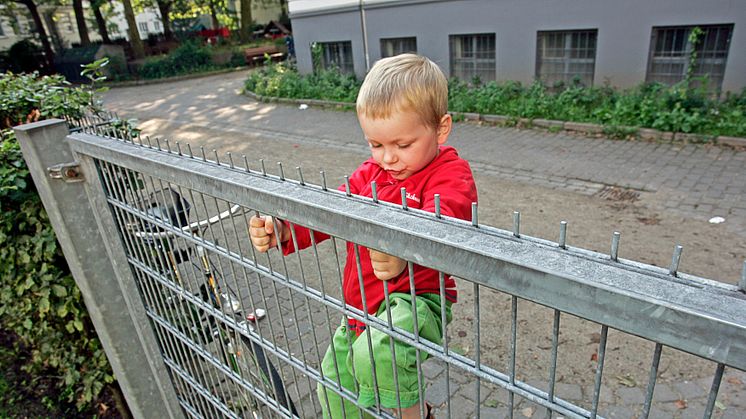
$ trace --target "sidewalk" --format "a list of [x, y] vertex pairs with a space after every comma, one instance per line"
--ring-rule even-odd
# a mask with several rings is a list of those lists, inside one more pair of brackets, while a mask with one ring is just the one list
[[[702, 220], [718, 216], [725, 218], [725, 226], [734, 233], [746, 238], [746, 152], [711, 146], [638, 142], [593, 139], [535, 129], [520, 129], [486, 126], [470, 123], [456, 123], [449, 142], [458, 148], [461, 155], [471, 162], [475, 170], [508, 180], [591, 195], [600, 193], [610, 186], [626, 189], [627, 196], [636, 197], [654, 208]], [[115, 89], [107, 94], [107, 102], [115, 102], [113, 108], [124, 115], [145, 118], [163, 118], [173, 122], [189, 123], [207, 127], [220, 124], [223, 129], [240, 132], [253, 132], [276, 138], [315, 143], [362, 153], [368, 153], [354, 113], [310, 108], [303, 110], [293, 106], [259, 104], [248, 98], [231, 94], [242, 87], [245, 71], [202, 78], [199, 82], [184, 81], [160, 85], [158, 89], [142, 88]], [[142, 94], [142, 90], [158, 90], [159, 99], [149, 102]]]

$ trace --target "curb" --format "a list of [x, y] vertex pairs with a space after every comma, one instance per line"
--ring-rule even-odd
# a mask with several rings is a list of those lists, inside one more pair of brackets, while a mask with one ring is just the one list
[[[530, 128], [535, 127], [553, 130], [558, 129], [594, 137], [601, 136], [625, 138], [631, 136], [650, 141], [664, 141], [701, 144], [706, 143], [736, 147], [746, 147], [746, 138], [700, 134], [677, 132], [660, 131], [656, 129], [627, 126], [601, 125], [601, 124], [554, 120], [521, 118], [501, 115], [491, 115], [468, 112], [462, 112], [448, 111], [452, 116], [459, 120], [488, 123], [501, 126], [516, 126], [522, 128]], [[354, 103], [330, 101], [314, 99], [297, 99], [258, 95], [248, 90], [243, 90], [245, 95], [257, 101], [270, 103], [303, 104], [325, 108], [354, 108]]]
[[113, 88], [139, 86], [180, 81], [217, 75], [246, 70], [250, 68], [250, 66], [243, 66], [239, 67], [233, 67], [201, 73], [189, 74], [185, 75], [154, 79], [140, 79], [115, 82], [111, 82], [103, 83], [103, 86]]

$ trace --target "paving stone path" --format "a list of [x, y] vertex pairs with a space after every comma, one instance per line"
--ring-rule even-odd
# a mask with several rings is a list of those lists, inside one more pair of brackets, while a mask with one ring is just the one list
[[[564, 133], [486, 126], [473, 123], [457, 123], [449, 141], [472, 165], [476, 173], [507, 181], [585, 195], [625, 195], [661, 212], [679, 214], [687, 219], [708, 220], [715, 216], [724, 217], [727, 232], [746, 239], [746, 152], [722, 147], [680, 144], [619, 141], [578, 137]], [[370, 152], [364, 142], [354, 113], [292, 106], [262, 104], [236, 94], [246, 76], [244, 71], [199, 79], [147, 86], [113, 89], [105, 95], [106, 106], [123, 116], [137, 118], [157, 132], [159, 126], [185, 125], [224, 134], [229, 133], [265, 140], [281, 140], [284, 147], [293, 144], [314, 146], [364, 156]], [[466, 377], [454, 373], [446, 387], [445, 366], [438, 361], [428, 361], [423, 368], [428, 381], [427, 399], [439, 408], [439, 417], [447, 415], [449, 398], [452, 417], [473, 417], [476, 393]], [[651, 418], [693, 418], [702, 416], [711, 379], [681, 380], [674, 383], [660, 383], [656, 388]], [[620, 385], [600, 393], [600, 412], [610, 418], [632, 418], [638, 416], [644, 386], [628, 387]], [[722, 383], [720, 400], [728, 401], [727, 408], [716, 408], [716, 418], [746, 418], [746, 373], [729, 369]], [[506, 391], [485, 385], [480, 393], [481, 417], [506, 417]], [[569, 401], [586, 406], [591, 396], [592, 386], [560, 382], [556, 392]], [[515, 408], [516, 417], [544, 417], [544, 410], [522, 400]], [[301, 391], [312, 405], [313, 401], [310, 388]], [[309, 336], [293, 336], [294, 341], [302, 341]], [[743, 259], [744, 249], [734, 249], [736, 253]]]

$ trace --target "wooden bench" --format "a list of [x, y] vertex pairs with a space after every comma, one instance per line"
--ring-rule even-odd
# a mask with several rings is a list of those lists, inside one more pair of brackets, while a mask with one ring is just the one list
[[270, 58], [274, 61], [283, 60], [286, 54], [276, 46], [271, 45], [269, 46], [264, 46], [252, 48], [248, 48], [244, 50], [244, 54], [245, 58], [247, 64], [253, 64], [260, 63], [264, 60], [265, 54], [269, 54]]

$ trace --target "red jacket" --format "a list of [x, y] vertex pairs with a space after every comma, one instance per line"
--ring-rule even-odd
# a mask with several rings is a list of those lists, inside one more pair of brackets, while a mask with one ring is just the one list
[[[372, 158], [364, 162], [349, 178], [351, 194], [372, 197], [371, 182], [376, 180], [378, 200], [401, 204], [401, 187], [407, 188], [407, 207], [431, 212], [435, 212], [434, 195], [440, 193], [440, 202], [441, 214], [466, 220], [471, 220], [471, 204], [478, 201], [476, 187], [469, 164], [459, 157], [456, 150], [449, 146], [440, 146], [438, 156], [422, 170], [401, 181], [394, 179], [379, 166]], [[359, 249], [368, 313], [375, 314], [384, 299], [383, 282], [374, 276], [368, 249], [359, 245]], [[362, 295], [360, 290], [354, 244], [348, 241], [343, 283], [343, 294], [346, 303], [363, 310]], [[438, 271], [414, 264], [415, 294], [440, 293]], [[409, 270], [405, 269], [398, 277], [389, 281], [389, 292], [410, 293]], [[295, 224], [296, 237], [300, 250], [311, 245], [309, 230]], [[445, 276], [446, 299], [456, 303], [457, 295], [455, 283], [451, 276]], [[283, 253], [287, 255], [295, 251], [292, 240], [283, 243]], [[350, 327], [360, 334], [365, 327], [358, 322], [350, 320]], [[317, 243], [330, 237], [322, 233], [315, 232], [314, 237]], [[345, 189], [343, 184], [339, 189]]]

